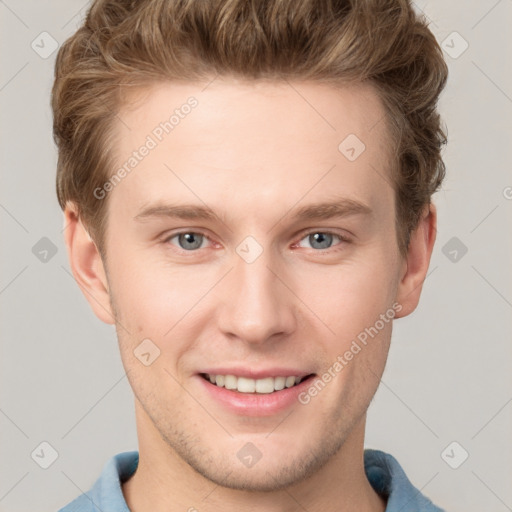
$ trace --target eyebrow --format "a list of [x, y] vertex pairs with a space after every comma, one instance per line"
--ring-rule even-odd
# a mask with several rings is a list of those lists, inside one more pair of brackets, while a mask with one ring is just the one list
[[[304, 206], [296, 210], [291, 210], [281, 217], [281, 219], [291, 214], [293, 219], [298, 221], [319, 220], [326, 220], [334, 218], [339, 218], [359, 214], [363, 214], [367, 215], [372, 212], [371, 208], [361, 202], [345, 198], [334, 201], [318, 203]], [[188, 220], [221, 220], [220, 216], [207, 206], [188, 204], [179, 205], [165, 204], [156, 204], [142, 209], [133, 219], [137, 221], [143, 221], [153, 218], [161, 217]]]

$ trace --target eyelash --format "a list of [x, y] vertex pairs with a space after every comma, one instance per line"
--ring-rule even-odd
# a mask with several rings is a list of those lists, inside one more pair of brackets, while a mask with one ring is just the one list
[[[349, 238], [338, 233], [333, 231], [314, 229], [316, 230], [311, 230], [302, 234], [301, 238], [299, 239], [297, 243], [301, 241], [305, 238], [312, 234], [319, 233], [330, 235], [340, 238], [340, 243], [332, 247], [324, 249], [318, 249], [316, 250], [312, 248], [313, 251], [319, 253], [325, 253], [333, 251], [340, 250], [340, 248], [336, 249], [336, 246], [352, 242]], [[170, 240], [182, 234], [196, 234], [200, 235], [204, 237], [211, 242], [211, 240], [205, 232], [199, 231], [185, 230], [174, 233], [171, 235], [166, 237], [163, 241], [164, 244], [169, 244]], [[172, 244], [178, 252], [188, 254], [200, 251], [198, 249], [187, 251], [173, 244]]]

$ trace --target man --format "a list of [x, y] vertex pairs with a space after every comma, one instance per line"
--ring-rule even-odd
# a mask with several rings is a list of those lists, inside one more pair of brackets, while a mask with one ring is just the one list
[[435, 107], [448, 73], [434, 36], [405, 0], [356, 2], [271, 0], [174, 1], [150, 0], [135, 2], [106, 0], [93, 2], [84, 24], [59, 50], [53, 94], [54, 132], [59, 151], [57, 191], [67, 224], [65, 235], [73, 274], [99, 320], [116, 326], [122, 361], [134, 393], [139, 450], [111, 457], [93, 488], [60, 511], [233, 511], [440, 511], [406, 477], [397, 460], [384, 452], [363, 449], [366, 412], [385, 367], [394, 319], [409, 315], [417, 306], [435, 240], [436, 210], [430, 199], [445, 175], [440, 150], [445, 139]]

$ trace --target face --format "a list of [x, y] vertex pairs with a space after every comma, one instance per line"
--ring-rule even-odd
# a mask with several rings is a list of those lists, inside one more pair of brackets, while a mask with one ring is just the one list
[[[130, 169], [108, 187], [108, 219], [105, 246], [107, 256], [105, 283], [117, 329], [122, 360], [136, 398], [137, 420], [141, 442], [161, 443], [161, 450], [171, 457], [178, 457], [211, 481], [228, 487], [261, 490], [277, 489], [297, 482], [324, 466], [335, 453], [363, 428], [365, 413], [375, 392], [386, 361], [393, 319], [400, 311], [400, 286], [406, 266], [397, 246], [394, 192], [388, 184], [390, 172], [384, 109], [370, 85], [335, 87], [309, 83], [244, 83], [218, 78], [210, 84], [160, 84], [148, 89], [118, 115], [116, 156], [119, 169], [133, 157]], [[165, 125], [176, 108], [175, 118]]]

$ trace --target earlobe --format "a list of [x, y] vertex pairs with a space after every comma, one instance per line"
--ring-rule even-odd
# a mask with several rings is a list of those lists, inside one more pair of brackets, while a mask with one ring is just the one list
[[396, 315], [396, 318], [407, 316], [415, 310], [418, 304], [422, 289], [423, 283], [426, 277], [436, 237], [437, 217], [435, 206], [431, 203], [424, 211], [416, 229], [411, 234], [410, 241], [404, 264], [404, 270], [398, 287], [397, 300], [402, 306], [400, 313]]
[[64, 234], [71, 270], [76, 281], [97, 317], [107, 324], [114, 324], [115, 322], [110, 300], [107, 277], [101, 257], [96, 245], [90, 236], [79, 217], [76, 206], [71, 203], [67, 203], [64, 213], [65, 227]]

